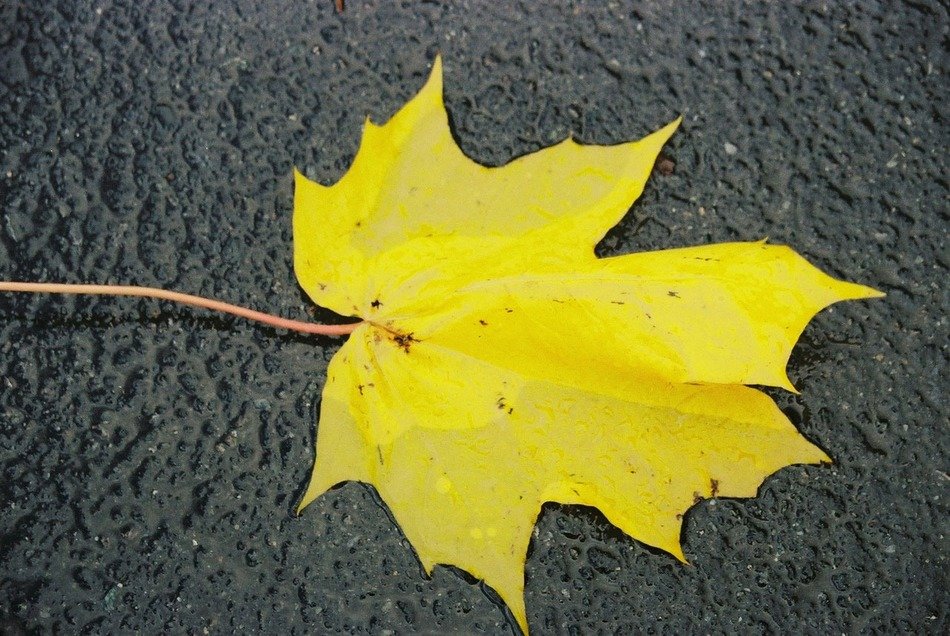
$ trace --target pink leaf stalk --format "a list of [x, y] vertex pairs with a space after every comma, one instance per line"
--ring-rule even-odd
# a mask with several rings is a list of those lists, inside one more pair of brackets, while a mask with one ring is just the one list
[[309, 334], [332, 336], [341, 336], [351, 334], [361, 323], [337, 325], [329, 325], [293, 320], [249, 309], [220, 301], [163, 289], [138, 286], [20, 282], [0, 281], [0, 292], [15, 292], [69, 294], [83, 294], [146, 297], [160, 299], [235, 315], [247, 319], [260, 322], [273, 327]]

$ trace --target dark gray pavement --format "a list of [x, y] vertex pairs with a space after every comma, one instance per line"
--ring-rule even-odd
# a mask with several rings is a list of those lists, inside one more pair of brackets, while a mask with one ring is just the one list
[[[789, 365], [801, 396], [773, 393], [804, 433], [835, 457], [835, 466], [787, 468], [765, 483], [757, 499], [706, 501], [688, 513], [683, 538], [690, 567], [625, 537], [591, 509], [550, 505], [541, 513], [526, 569], [528, 616], [535, 633], [944, 633], [948, 630], [947, 211], [947, 12], [940, 2], [773, 3], [459, 2], [454, 4], [349, 0], [341, 16], [329, 1], [0, 1], [0, 278], [159, 285], [215, 297], [297, 318], [334, 319], [311, 305], [294, 282], [291, 253], [292, 165], [326, 184], [342, 175], [356, 149], [364, 115], [383, 121], [422, 85], [435, 52], [444, 54], [448, 106], [461, 148], [482, 162], [495, 165], [573, 134], [587, 143], [633, 140], [683, 113], [685, 122], [666, 150], [674, 173], [654, 175], [641, 201], [601, 245], [602, 254], [766, 237], [792, 246], [829, 272], [888, 292], [886, 300], [839, 305], [809, 326]], [[298, 336], [160, 303], [130, 300], [10, 297], [0, 297], [0, 629], [6, 633], [303, 633], [512, 632], [513, 624], [490, 590], [446, 567], [426, 579], [412, 551], [370, 488], [344, 485], [295, 517], [292, 511], [309, 473], [319, 394], [336, 341]]]

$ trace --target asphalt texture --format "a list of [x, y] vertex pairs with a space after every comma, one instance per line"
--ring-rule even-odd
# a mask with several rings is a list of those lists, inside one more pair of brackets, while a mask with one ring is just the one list
[[[601, 255], [762, 237], [790, 245], [833, 275], [879, 287], [887, 299], [837, 305], [809, 325], [789, 364], [801, 395], [771, 392], [801, 430], [834, 458], [834, 466], [789, 467], [767, 480], [754, 500], [706, 500], [689, 511], [682, 537], [690, 566], [619, 533], [595, 509], [548, 505], [540, 513], [526, 566], [528, 618], [534, 633], [944, 633], [948, 632], [947, 203], [947, 9], [939, 2], [772, 3], [478, 2], [347, 1], [341, 15], [329, 1], [143, 2], [126, 0], [0, 2], [0, 279], [149, 284], [218, 298], [295, 318], [337, 320], [311, 304], [294, 281], [291, 250], [292, 166], [326, 184], [340, 178], [355, 153], [364, 116], [383, 122], [422, 85], [437, 51], [444, 56], [447, 107], [460, 145], [471, 157], [492, 166], [573, 135], [584, 143], [612, 143], [638, 138], [681, 114], [685, 118], [640, 201], [598, 247]], [[451, 568], [438, 567], [430, 580], [371, 488], [352, 482], [332, 491], [297, 517], [293, 512], [311, 468], [316, 415], [327, 363], [339, 345], [151, 300], [2, 296], [0, 300], [0, 628], [5, 633], [513, 633], [515, 625], [490, 588]]]

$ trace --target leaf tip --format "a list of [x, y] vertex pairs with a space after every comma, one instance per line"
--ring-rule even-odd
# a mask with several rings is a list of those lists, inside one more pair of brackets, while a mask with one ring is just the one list
[[292, 174], [296, 186], [303, 182], [310, 181], [296, 166], [292, 166]]
[[443, 66], [441, 54], [437, 53], [432, 62], [431, 70], [427, 81], [421, 92], [427, 92], [431, 91], [436, 94], [441, 100], [443, 92]]
[[[640, 169], [644, 171], [639, 180], [645, 181], [659, 156], [661, 150], [682, 122], [682, 115], [659, 129], [642, 138], [641, 140], [628, 143], [630, 147], [635, 149], [635, 153], [637, 157], [650, 158], [645, 164], [641, 158], [638, 162]], [[642, 190], [642, 182], [636, 195], [639, 196], [639, 190]]]
[[309, 178], [295, 166], [292, 169], [295, 191], [295, 197], [305, 197], [309, 193], [327, 189], [327, 187]]
[[774, 386], [781, 388], [795, 395], [800, 395], [800, 391], [796, 388], [789, 378], [785, 369], [781, 369], [779, 378], [778, 379]]
[[836, 302], [854, 300], [861, 300], [883, 298], [886, 294], [872, 287], [828, 277], [831, 281], [827, 284], [831, 287], [834, 298], [831, 302]]
[[327, 486], [317, 481], [315, 473], [311, 478], [310, 482], [295, 510], [296, 514], [299, 516], [305, 508], [315, 501], [318, 497], [328, 490]]
[[664, 550], [668, 552], [684, 565], [691, 565], [686, 556], [678, 539], [674, 544], [670, 544], [669, 546], [664, 546]]
[[849, 283], [856, 295], [855, 300], [862, 299], [872, 299], [883, 298], [887, 296], [887, 294], [875, 288], [855, 283]]
[[529, 630], [526, 614], [526, 612], [523, 608], [519, 611], [509, 607], [509, 609], [517, 622], [522, 634], [526, 636], [530, 633]]
[[677, 130], [682, 123], [683, 119], [682, 115], [681, 115], [650, 135], [650, 138], [654, 136], [660, 139], [659, 145], [663, 145]]
[[433, 575], [434, 569], [438, 564], [438, 560], [429, 555], [425, 550], [425, 548], [421, 548], [413, 544], [413, 547], [418, 557], [425, 576], [431, 579]]

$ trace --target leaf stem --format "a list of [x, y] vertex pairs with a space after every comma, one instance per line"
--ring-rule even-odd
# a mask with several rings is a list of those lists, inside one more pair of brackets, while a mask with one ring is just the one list
[[249, 309], [220, 301], [183, 293], [153, 287], [109, 285], [0, 281], [0, 292], [18, 292], [64, 294], [83, 294], [146, 297], [165, 300], [231, 314], [266, 324], [270, 326], [304, 333], [331, 336], [342, 336], [352, 333], [361, 323], [330, 325], [293, 320]]

